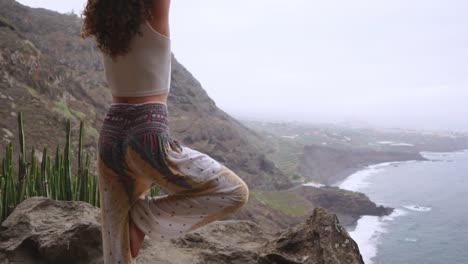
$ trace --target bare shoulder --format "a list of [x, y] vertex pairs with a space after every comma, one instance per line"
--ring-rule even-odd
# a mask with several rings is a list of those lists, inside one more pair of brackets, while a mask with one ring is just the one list
[[152, 27], [159, 33], [168, 37], [170, 36], [169, 23], [170, 0], [153, 0], [152, 19], [153, 20], [149, 21]]

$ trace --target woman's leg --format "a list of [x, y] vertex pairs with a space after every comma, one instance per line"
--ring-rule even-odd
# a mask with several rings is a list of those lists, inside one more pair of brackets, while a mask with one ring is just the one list
[[[238, 209], [247, 202], [249, 193], [247, 185], [233, 172], [207, 155], [181, 145], [170, 137], [167, 119], [167, 106], [158, 103], [136, 105], [113, 105], [105, 119], [100, 135], [98, 152], [99, 184], [101, 199], [104, 264], [124, 264], [133, 263], [130, 245], [130, 216], [137, 227], [153, 239], [159, 240], [179, 236], [188, 231], [202, 226]], [[155, 183], [166, 190], [167, 195], [159, 197], [141, 199]], [[135, 246], [132, 251], [139, 251]]]
[[103, 123], [100, 133], [98, 145], [97, 161], [99, 172], [99, 184], [101, 215], [103, 250], [103, 259], [105, 264], [126, 264], [133, 263], [130, 241], [130, 216], [129, 214], [131, 206], [143, 193], [151, 187], [152, 182], [142, 177], [136, 179], [134, 174], [125, 163], [125, 157], [126, 147], [125, 142], [129, 128], [137, 117], [131, 114], [135, 108], [128, 105], [112, 105], [108, 111]]
[[185, 146], [180, 145], [170, 139], [166, 140], [157, 140], [158, 143], [163, 145], [162, 151], [163, 155], [149, 157], [146, 152], [138, 149], [138, 140], [128, 146], [126, 156], [126, 162], [133, 171], [145, 178], [151, 178], [154, 184], [159, 184], [168, 194], [157, 197], [147, 197], [136, 202], [131, 209], [131, 217], [136, 226], [153, 240], [163, 240], [178, 237], [189, 231], [196, 229], [235, 211], [247, 203], [249, 195], [249, 190], [245, 182], [231, 170], [205, 154]]
[[132, 256], [133, 257], [135, 257], [139, 255], [139, 253], [140, 249], [145, 237], [145, 233], [144, 233], [135, 225], [130, 216], [129, 232], [130, 244], [130, 248]]
[[117, 263], [124, 264], [134, 263], [133, 262], [130, 250], [128, 226], [129, 222], [129, 217], [128, 213], [130, 209], [130, 205], [126, 191], [119, 178], [120, 178], [116, 172], [107, 166], [98, 155], [99, 179], [100, 200], [101, 214], [103, 249], [103, 259], [105, 264]]

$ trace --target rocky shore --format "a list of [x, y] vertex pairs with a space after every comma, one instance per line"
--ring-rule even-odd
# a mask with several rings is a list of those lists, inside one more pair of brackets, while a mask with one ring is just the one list
[[[270, 264], [355, 263], [363, 263], [358, 246], [341, 225], [334, 214], [322, 208], [316, 208], [304, 222], [271, 235], [264, 232], [260, 226], [250, 221], [242, 220], [217, 221], [190, 232], [181, 237], [158, 243], [153, 243], [149, 240], [145, 240], [141, 254], [136, 263], [195, 264], [219, 264], [223, 263], [244, 264]], [[0, 230], [0, 264], [20, 263], [27, 264], [63, 263], [74, 264], [86, 264], [102, 263], [102, 255], [99, 218], [99, 209], [82, 202], [74, 202], [54, 201], [46, 198], [36, 197], [27, 200], [20, 204], [7, 220], [2, 223]]]
[[364, 194], [340, 189], [335, 187], [327, 187], [317, 188], [309, 186], [297, 186], [297, 187], [282, 191], [260, 191], [256, 190], [252, 191], [248, 202], [245, 207], [231, 215], [228, 219], [247, 219], [256, 223], [267, 233], [272, 234], [286, 228], [296, 225], [305, 221], [315, 208], [324, 208], [335, 213], [343, 226], [347, 228], [352, 228], [363, 215], [380, 216], [390, 215], [394, 209], [377, 205]]

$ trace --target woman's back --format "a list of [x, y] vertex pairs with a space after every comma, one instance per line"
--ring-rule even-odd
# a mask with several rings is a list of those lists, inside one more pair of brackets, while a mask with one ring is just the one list
[[140, 30], [141, 34], [135, 35], [130, 42], [129, 50], [126, 54], [118, 56], [114, 58], [107, 54], [103, 53], [104, 66], [107, 80], [113, 96], [120, 97], [136, 97], [166, 94], [170, 92], [171, 68], [171, 43], [170, 39], [153, 29], [149, 22], [141, 23]]
[[85, 17], [82, 32], [82, 38], [94, 36], [99, 49], [103, 54], [107, 80], [113, 96], [113, 103], [139, 103], [151, 101], [156, 101], [166, 103], [170, 87], [171, 57], [170, 47], [169, 14], [170, 0], [116, 0], [112, 1], [98, 0], [89, 0], [83, 14]]

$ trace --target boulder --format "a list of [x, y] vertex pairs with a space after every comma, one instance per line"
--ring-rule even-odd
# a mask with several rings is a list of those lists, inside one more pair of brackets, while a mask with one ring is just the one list
[[13, 263], [100, 263], [102, 252], [101, 241], [101, 227], [99, 223], [100, 210], [84, 202], [63, 202], [40, 197], [36, 197], [27, 200], [18, 205], [14, 211], [2, 224], [0, 228], [0, 264], [11, 262], [2, 262], [2, 252]]
[[[334, 214], [318, 207], [305, 222], [272, 235], [263, 232], [262, 228], [253, 222], [245, 220], [233, 220], [217, 221], [190, 232], [178, 238], [156, 243], [145, 239], [141, 253], [137, 260], [138, 264], [160, 263], [171, 264], [218, 264], [222, 263], [243, 264], [278, 264], [299, 263], [303, 264], [316, 263], [363, 263], [358, 247], [338, 221]], [[82, 202], [74, 202], [56, 201], [36, 196], [21, 203], [15, 210], [2, 224], [0, 230], [0, 264], [15, 263], [33, 264], [52, 263], [83, 264], [102, 263], [101, 231], [99, 209]]]

